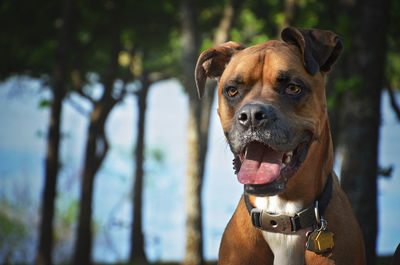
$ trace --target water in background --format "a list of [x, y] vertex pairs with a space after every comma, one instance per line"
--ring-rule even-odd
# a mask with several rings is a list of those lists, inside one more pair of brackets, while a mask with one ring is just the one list
[[[155, 84], [151, 89], [149, 97], [146, 130], [147, 155], [144, 197], [144, 229], [146, 244], [146, 253], [151, 261], [162, 260], [180, 260], [184, 257], [185, 235], [185, 178], [187, 101], [178, 83], [173, 80]], [[33, 80], [18, 81], [12, 80], [0, 87], [0, 167], [0, 196], [19, 202], [24, 196], [25, 205], [29, 204], [31, 220], [30, 249], [25, 252], [33, 254], [35, 247], [38, 220], [37, 215], [43, 181], [45, 149], [45, 134], [48, 118], [48, 109], [38, 109], [38, 101], [49, 96], [46, 92], [39, 93], [39, 84]], [[131, 215], [130, 200], [131, 196], [133, 163], [132, 152], [136, 120], [135, 98], [129, 96], [125, 101], [117, 106], [111, 114], [106, 126], [106, 132], [111, 144], [111, 148], [102, 167], [95, 180], [94, 217], [94, 224], [96, 235], [93, 254], [96, 261], [112, 262], [126, 260], [128, 256]], [[238, 183], [231, 167], [232, 156], [222, 133], [215, 107], [212, 115], [209, 150], [203, 190], [205, 255], [207, 259], [216, 259], [220, 240], [223, 230], [234, 210], [242, 192], [242, 186]], [[382, 124], [380, 138], [380, 164], [384, 167], [393, 165], [392, 179], [379, 179], [379, 221], [378, 254], [389, 254], [393, 252], [400, 240], [400, 227], [396, 224], [400, 217], [400, 162], [398, 154], [400, 150], [400, 123], [396, 119], [389, 105], [388, 95], [384, 92], [382, 100]], [[57, 205], [60, 213], [77, 203], [79, 191], [79, 182], [84, 146], [84, 138], [88, 124], [85, 115], [73, 108], [74, 103], [83, 104], [84, 109], [90, 110], [90, 106], [77, 97], [72, 97], [65, 102], [63, 109], [63, 140], [61, 149], [63, 165], [58, 182], [59, 195]], [[71, 256], [75, 224], [72, 224], [62, 244], [56, 246], [56, 258], [61, 259]]]

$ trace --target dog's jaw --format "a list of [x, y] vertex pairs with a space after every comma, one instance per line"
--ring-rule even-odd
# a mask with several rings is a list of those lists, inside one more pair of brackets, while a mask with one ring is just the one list
[[[245, 184], [245, 193], [250, 195], [261, 196], [272, 196], [284, 192], [287, 183], [292, 176], [296, 174], [297, 170], [299, 169], [306, 158], [313, 137], [312, 133], [308, 131], [304, 131], [301, 137], [297, 137], [285, 145], [291, 147], [290, 151], [280, 145], [270, 145], [269, 141], [265, 140], [261, 137], [240, 137], [247, 140], [241, 140], [238, 150], [242, 150], [237, 154], [232, 147], [232, 138], [227, 138], [236, 158], [234, 162], [235, 170], [238, 175], [238, 179], [240, 183]], [[263, 151], [258, 150], [251, 153], [258, 153], [258, 157], [259, 161], [252, 161], [256, 158], [247, 157], [247, 153], [248, 146], [260, 149], [266, 149]], [[246, 167], [247, 158], [252, 159], [250, 162], [251, 167]], [[274, 131], [272, 135], [279, 135], [281, 131]], [[258, 169], [254, 164], [259, 165]], [[258, 133], [255, 135], [263, 135]]]

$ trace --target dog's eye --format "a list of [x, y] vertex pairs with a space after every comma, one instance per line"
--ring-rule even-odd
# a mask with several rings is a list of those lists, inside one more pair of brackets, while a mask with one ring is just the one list
[[297, 95], [301, 93], [302, 89], [300, 86], [293, 84], [289, 84], [287, 88], [285, 89], [285, 93], [291, 95]]
[[238, 95], [239, 93], [238, 89], [235, 87], [231, 86], [226, 89], [226, 90], [229, 97], [234, 97]]

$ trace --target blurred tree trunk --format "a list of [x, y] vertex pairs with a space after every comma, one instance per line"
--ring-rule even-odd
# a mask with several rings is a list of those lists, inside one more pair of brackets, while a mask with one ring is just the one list
[[278, 31], [278, 40], [280, 37], [281, 31], [285, 28], [290, 26], [294, 26], [293, 24], [295, 20], [295, 16], [296, 10], [299, 4], [299, 0], [285, 0], [284, 3], [284, 19]]
[[328, 105], [328, 113], [334, 152], [336, 155], [338, 145], [340, 138], [339, 139], [340, 131], [345, 128], [341, 128], [341, 115], [345, 115], [342, 110], [343, 98], [344, 98], [343, 91], [349, 87], [343, 87], [339, 82], [347, 79], [349, 75], [347, 74], [351, 71], [348, 60], [352, 55], [352, 51], [349, 49], [351, 40], [353, 33], [349, 24], [344, 29], [342, 21], [345, 20], [351, 20], [351, 16], [352, 2], [346, 1], [327, 1], [324, 5], [324, 9], [318, 13], [321, 29], [331, 30], [340, 36], [346, 47], [341, 56], [327, 76], [325, 89]]
[[122, 99], [125, 94], [125, 83], [118, 97], [114, 90], [114, 83], [117, 78], [118, 72], [118, 58], [121, 48], [120, 37], [121, 29], [119, 12], [122, 8], [119, 2], [114, 1], [110, 11], [111, 18], [112, 18], [109, 31], [111, 52], [110, 50], [109, 64], [103, 76], [102, 81], [104, 88], [102, 97], [96, 101], [92, 101], [93, 105], [93, 109], [90, 115], [89, 126], [86, 143], [86, 148], [82, 178], [77, 234], [75, 245], [73, 261], [73, 265], [91, 265], [92, 235], [92, 208], [94, 181], [96, 175], [107, 153], [109, 147], [105, 132], [105, 124], [108, 116], [115, 105]]
[[183, 0], [181, 3], [182, 29], [182, 61], [183, 77], [182, 83], [188, 95], [189, 103], [189, 114], [187, 128], [187, 137], [188, 151], [186, 181], [186, 246], [183, 264], [192, 265], [203, 264], [202, 227], [201, 187], [203, 174], [204, 162], [201, 158], [201, 151], [205, 149], [204, 144], [200, 142], [200, 104], [197, 98], [193, 75], [200, 45], [197, 21], [197, 4], [195, 0]]
[[91, 225], [92, 217], [92, 207], [93, 195], [94, 179], [108, 151], [108, 143], [105, 134], [104, 128], [107, 117], [116, 103], [115, 101], [108, 92], [104, 92], [103, 99], [94, 104], [94, 108], [90, 116], [90, 123], [88, 131], [83, 173], [82, 176], [82, 183], [80, 201], [77, 236], [75, 248], [73, 264], [84, 265], [91, 264], [92, 234], [92, 229]]
[[144, 240], [142, 222], [142, 211], [143, 181], [144, 173], [143, 169], [145, 146], [145, 129], [146, 117], [147, 99], [149, 88], [151, 84], [147, 73], [142, 73], [141, 86], [140, 90], [136, 92], [138, 111], [137, 132], [135, 152], [135, 167], [136, 167], [134, 179], [132, 202], [133, 207], [132, 216], [133, 223], [131, 233], [130, 262], [135, 263], [135, 262], [148, 263], [144, 249]]
[[[203, 99], [199, 102], [194, 80], [194, 71], [199, 53], [200, 42], [197, 24], [196, 3], [194, 0], [184, 0], [181, 7], [182, 13], [182, 45], [183, 85], [188, 93], [189, 105], [189, 115], [187, 127], [187, 137], [188, 151], [186, 181], [187, 188], [186, 193], [186, 246], [183, 264], [191, 265], [204, 264], [203, 249], [203, 236], [201, 194], [203, 180], [205, 160], [208, 147], [208, 135], [211, 109], [214, 99], [216, 82], [209, 82], [206, 89], [208, 90]], [[242, 1], [232, 0], [226, 7], [214, 37], [214, 44], [220, 44], [227, 41], [229, 37], [229, 33]]]
[[35, 259], [35, 265], [52, 265], [53, 233], [53, 224], [55, 208], [55, 204], [59, 163], [59, 152], [61, 129], [61, 124], [62, 102], [66, 94], [66, 89], [69, 68], [68, 65], [68, 58], [71, 53], [71, 48], [72, 36], [74, 0], [64, 0], [62, 3], [61, 18], [63, 22], [59, 30], [58, 45], [55, 60], [54, 70], [52, 78], [52, 100], [51, 105], [49, 126], [47, 136], [47, 147], [45, 167], [45, 181], [44, 190], [42, 196], [41, 219], [39, 234], [39, 241]]
[[368, 0], [366, 1], [357, 1], [351, 10], [353, 32], [352, 39], [347, 40], [351, 43], [352, 49], [347, 59], [349, 67], [348, 78], [353, 78], [353, 86], [348, 89], [343, 99], [343, 123], [340, 138], [340, 149], [343, 155], [343, 160], [341, 172], [341, 183], [351, 202], [364, 236], [368, 264], [375, 264], [376, 256], [377, 214], [377, 183], [378, 161], [378, 143], [379, 137], [381, 92], [383, 84], [387, 43], [386, 38], [389, 1], [385, 0], [381, 1]]
[[337, 148], [339, 144], [339, 139], [340, 133], [344, 128], [341, 127], [341, 115], [344, 114], [342, 109], [343, 95], [339, 95], [335, 86], [335, 80], [339, 79], [345, 76], [347, 71], [348, 71], [344, 54], [335, 65], [332, 70], [329, 74], [327, 78], [326, 85], [326, 95], [328, 103], [330, 100], [335, 103], [328, 105], [328, 112], [329, 122], [331, 130], [331, 134], [333, 145], [334, 155], [338, 151]]

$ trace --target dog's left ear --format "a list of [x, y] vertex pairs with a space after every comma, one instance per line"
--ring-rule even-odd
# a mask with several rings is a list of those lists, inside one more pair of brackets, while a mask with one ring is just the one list
[[283, 30], [281, 34], [282, 40], [288, 43], [292, 43], [298, 46], [303, 56], [303, 61], [306, 71], [312, 75], [316, 74], [319, 71], [326, 72], [330, 71], [332, 66], [338, 59], [343, 49], [343, 45], [338, 35], [337, 35], [330, 31], [314, 29], [300, 29], [289, 27]]
[[203, 52], [199, 57], [196, 65], [195, 74], [195, 78], [198, 94], [200, 99], [203, 97], [204, 93], [205, 84], [207, 77], [219, 79], [225, 69], [231, 58], [234, 53], [245, 48], [244, 46], [238, 43], [231, 41], [209, 49]]

